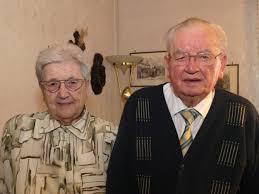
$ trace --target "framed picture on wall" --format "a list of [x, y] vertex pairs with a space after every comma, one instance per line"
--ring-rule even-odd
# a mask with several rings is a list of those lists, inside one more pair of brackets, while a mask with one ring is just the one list
[[239, 94], [239, 64], [228, 64], [226, 67], [225, 72], [223, 78], [223, 79], [218, 80], [217, 84], [215, 85], [218, 87], [220, 87], [226, 90], [236, 94]]
[[136, 87], [141, 87], [157, 85], [166, 82], [165, 71], [164, 56], [166, 55], [166, 51], [152, 51], [148, 52], [138, 52], [130, 53], [130, 55], [137, 56], [139, 56], [143, 58], [142, 62], [131, 68], [131, 86]]

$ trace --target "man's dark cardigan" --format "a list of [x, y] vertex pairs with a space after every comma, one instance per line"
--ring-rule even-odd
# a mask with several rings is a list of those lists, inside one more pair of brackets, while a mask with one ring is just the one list
[[220, 89], [216, 89], [215, 96], [209, 111], [199, 131], [184, 158], [182, 155], [178, 136], [163, 94], [163, 85], [142, 89], [134, 93], [126, 104], [120, 123], [118, 135], [113, 150], [108, 170], [107, 187], [107, 194], [259, 194], [259, 116], [253, 105], [246, 99]]

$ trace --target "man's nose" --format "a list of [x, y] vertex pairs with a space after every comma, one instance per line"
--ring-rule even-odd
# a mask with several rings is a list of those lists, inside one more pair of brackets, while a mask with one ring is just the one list
[[199, 63], [196, 56], [195, 55], [193, 56], [189, 56], [188, 65], [187, 63], [186, 68], [187, 70], [192, 72], [193, 71], [197, 71], [197, 69], [199, 69], [200, 64]]

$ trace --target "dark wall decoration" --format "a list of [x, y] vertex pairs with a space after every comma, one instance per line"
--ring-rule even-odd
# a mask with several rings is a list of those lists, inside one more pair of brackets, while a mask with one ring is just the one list
[[87, 30], [81, 29], [80, 32], [77, 30], [73, 33], [74, 38], [74, 42], [73, 40], [69, 40], [69, 44], [70, 43], [77, 45], [80, 49], [81, 47], [81, 49], [83, 52], [86, 48], [84, 41], [84, 37], [87, 36]]
[[103, 56], [99, 53], [95, 53], [93, 61], [93, 65], [91, 69], [91, 84], [93, 92], [97, 95], [101, 93], [104, 86], [106, 82], [106, 79], [105, 68], [103, 64]]
[[[93, 91], [95, 95], [97, 95], [101, 94], [103, 88], [106, 82], [106, 77], [105, 68], [103, 64], [103, 56], [99, 53], [95, 53], [93, 61], [93, 64], [91, 68], [91, 86]], [[74, 42], [73, 40], [69, 40], [69, 43], [77, 45], [83, 52], [86, 48], [86, 46], [84, 40], [85, 36], [87, 36], [87, 29], [85, 30], [81, 29], [80, 32], [77, 29], [73, 34], [74, 38]]]

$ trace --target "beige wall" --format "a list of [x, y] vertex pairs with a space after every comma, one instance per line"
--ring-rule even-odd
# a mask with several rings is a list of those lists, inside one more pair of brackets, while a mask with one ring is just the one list
[[119, 0], [119, 30], [118, 47], [120, 54], [127, 54], [135, 51], [139, 52], [144, 51], [165, 50], [164, 41], [164, 36], [168, 28], [189, 17], [201, 17], [216, 22], [223, 26], [229, 38], [229, 63], [236, 63], [240, 64], [240, 94], [251, 100], [259, 111], [259, 99], [256, 97], [259, 96], [259, 87], [257, 86], [259, 82], [259, 66], [256, 36], [256, 28], [259, 30], [256, 19], [257, 7], [257, 0], [198, 0], [129, 0]]
[[[1, 29], [0, 33], [1, 41], [0, 47], [1, 59], [0, 87], [1, 91], [0, 104], [0, 135], [4, 122], [12, 116], [21, 113], [31, 113], [37, 111], [45, 110], [40, 91], [34, 73], [34, 63], [39, 51], [45, 48], [49, 45], [65, 42], [73, 38], [73, 32], [78, 28], [88, 28], [88, 35], [85, 40], [86, 44], [86, 52], [91, 63], [94, 52], [99, 52], [106, 56], [115, 53], [114, 38], [114, 0], [64, 0], [60, 1], [56, 0], [0, 0], [0, 23]], [[107, 72], [107, 84], [101, 96], [96, 96], [90, 95], [87, 105], [92, 113], [117, 123], [120, 109], [119, 98], [117, 94], [117, 88], [112, 86], [114, 81], [113, 70], [109, 64], [105, 64]]]

